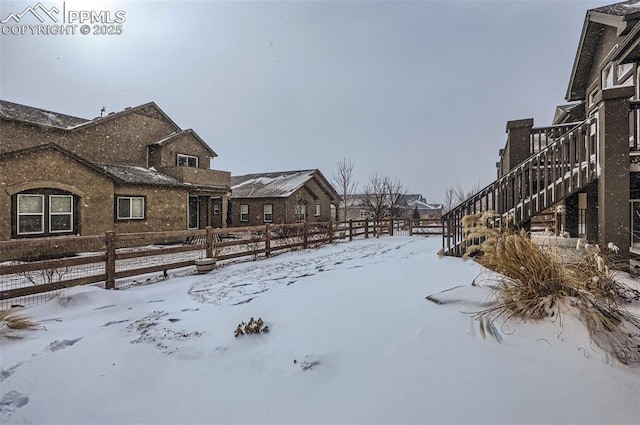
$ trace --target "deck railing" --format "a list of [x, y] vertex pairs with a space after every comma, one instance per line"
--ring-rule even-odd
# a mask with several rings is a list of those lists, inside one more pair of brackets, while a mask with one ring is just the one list
[[[491, 210], [497, 212], [503, 222], [518, 227], [529, 221], [535, 215], [552, 206], [567, 196], [584, 188], [598, 178], [597, 120], [592, 118], [581, 123], [537, 129], [537, 140], [545, 145], [509, 172], [454, 208], [443, 216], [443, 248], [446, 255], [463, 255], [466, 248], [465, 237], [462, 226], [462, 218], [467, 215], [474, 214]], [[546, 140], [553, 136], [555, 130], [560, 136], [552, 140]], [[571, 126], [569, 132], [565, 131], [567, 126]]]

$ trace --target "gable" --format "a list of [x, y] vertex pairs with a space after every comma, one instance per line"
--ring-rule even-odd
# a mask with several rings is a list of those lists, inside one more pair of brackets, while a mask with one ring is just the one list
[[597, 83], [603, 68], [613, 60], [618, 60], [622, 45], [628, 42], [628, 37], [632, 34], [640, 19], [640, 2], [633, 0], [593, 9], [587, 11], [565, 98], [568, 102], [586, 100], [588, 93]]

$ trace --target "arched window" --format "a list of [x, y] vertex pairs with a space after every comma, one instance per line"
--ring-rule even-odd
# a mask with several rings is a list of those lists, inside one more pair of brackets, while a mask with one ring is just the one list
[[78, 233], [78, 197], [68, 192], [55, 189], [34, 189], [15, 194], [12, 198], [12, 238], [64, 235]]

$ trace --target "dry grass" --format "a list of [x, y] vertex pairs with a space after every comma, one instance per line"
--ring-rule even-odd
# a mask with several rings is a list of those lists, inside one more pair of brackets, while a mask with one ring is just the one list
[[27, 330], [33, 330], [41, 328], [38, 325], [22, 315], [5, 310], [0, 310], [0, 338], [15, 339], [20, 339], [21, 337], [18, 331]]
[[552, 247], [544, 248], [533, 242], [524, 231], [518, 232], [496, 225], [496, 215], [491, 212], [464, 217], [463, 223], [467, 240], [478, 242], [468, 248], [465, 256], [475, 258], [480, 264], [501, 274], [497, 281], [498, 301], [492, 306], [476, 314], [483, 328], [487, 330], [487, 321], [492, 322], [498, 319], [506, 320], [517, 318], [524, 321], [538, 320], [571, 312], [585, 325], [594, 343], [622, 363], [640, 365], [640, 317], [625, 309], [624, 305], [630, 302], [640, 300], [640, 292], [614, 279], [611, 270], [615, 267], [614, 260], [617, 248], [610, 243], [606, 253], [596, 246], [578, 246], [575, 255], [567, 255]]

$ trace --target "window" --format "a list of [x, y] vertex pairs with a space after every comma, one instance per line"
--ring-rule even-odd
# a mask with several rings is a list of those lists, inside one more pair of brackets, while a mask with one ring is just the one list
[[266, 223], [271, 223], [273, 219], [272, 214], [273, 206], [270, 204], [265, 204], [263, 207], [263, 221]]
[[240, 221], [243, 222], [248, 222], [249, 220], [249, 206], [246, 204], [241, 204], [240, 207]]
[[17, 197], [17, 234], [29, 234], [44, 233], [44, 195], [32, 194], [19, 194]]
[[219, 215], [220, 213], [220, 204], [216, 203], [214, 203], [213, 206], [213, 214], [215, 215]]
[[360, 217], [362, 218], [366, 218], [367, 216], [367, 210], [360, 210]]
[[117, 220], [145, 220], [145, 197], [125, 196], [117, 196]]
[[321, 206], [320, 204], [316, 204], [314, 207], [314, 216], [316, 216], [316, 217], [321, 215]]
[[31, 236], [45, 236], [53, 234], [69, 234], [77, 232], [77, 210], [78, 206], [77, 197], [69, 193], [54, 189], [38, 189], [17, 194], [12, 197], [12, 216], [11, 227], [12, 237]]
[[177, 165], [180, 166], [194, 167], [198, 167], [198, 157], [189, 155], [181, 154], [177, 154]]
[[49, 231], [52, 233], [73, 231], [73, 197], [70, 195], [50, 195], [49, 200], [49, 209], [50, 213], [49, 226]]
[[617, 69], [618, 77], [619, 80], [623, 80], [630, 76], [631, 73], [633, 69], [633, 63], [627, 63], [623, 64], [619, 64]]

